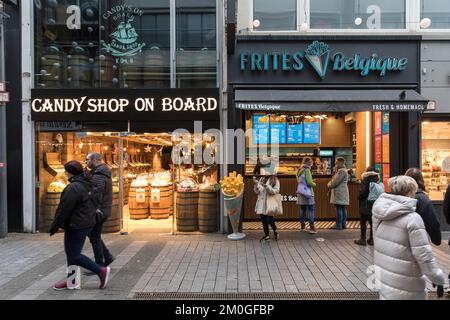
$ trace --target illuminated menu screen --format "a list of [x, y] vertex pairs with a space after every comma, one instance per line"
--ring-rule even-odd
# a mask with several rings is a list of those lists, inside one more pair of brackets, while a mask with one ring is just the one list
[[287, 127], [287, 143], [290, 144], [302, 144], [303, 142], [303, 125], [301, 124], [288, 124]]
[[286, 117], [281, 117], [271, 116], [270, 119], [270, 142], [276, 144], [286, 144], [287, 139], [286, 138], [287, 129], [286, 126]]
[[269, 117], [266, 115], [253, 115], [253, 140], [254, 144], [268, 144], [269, 142]]
[[320, 123], [318, 122], [305, 122], [304, 125], [304, 132], [303, 143], [306, 144], [319, 144], [320, 142]]

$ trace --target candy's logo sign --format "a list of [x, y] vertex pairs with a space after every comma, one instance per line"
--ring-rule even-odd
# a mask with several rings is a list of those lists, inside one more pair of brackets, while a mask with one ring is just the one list
[[315, 41], [310, 45], [309, 45], [305, 52], [305, 56], [308, 61], [320, 77], [322, 79], [324, 79], [326, 74], [328, 65], [330, 58], [330, 49], [328, 45], [323, 42]]
[[138, 35], [133, 25], [135, 16], [142, 16], [143, 12], [142, 10], [125, 5], [120, 5], [113, 7], [102, 16], [106, 20], [111, 19], [115, 28], [110, 35], [112, 39], [110, 43], [103, 42], [102, 47], [113, 56], [116, 58], [116, 63], [124, 64], [133, 63], [133, 57], [142, 51], [142, 48], [147, 44], [138, 42]]

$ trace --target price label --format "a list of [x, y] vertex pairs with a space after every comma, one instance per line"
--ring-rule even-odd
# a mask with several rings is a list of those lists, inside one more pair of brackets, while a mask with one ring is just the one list
[[0, 103], [8, 103], [10, 101], [9, 96], [9, 92], [0, 92]]
[[139, 188], [141, 189], [136, 189], [136, 202], [139, 203], [145, 203], [146, 201], [145, 202], [146, 194], [145, 189]]
[[156, 188], [153, 188], [151, 191], [151, 198], [153, 203], [159, 203], [160, 201], [160, 189]]
[[450, 173], [450, 157], [448, 157], [444, 159], [442, 163], [442, 170], [445, 172]]

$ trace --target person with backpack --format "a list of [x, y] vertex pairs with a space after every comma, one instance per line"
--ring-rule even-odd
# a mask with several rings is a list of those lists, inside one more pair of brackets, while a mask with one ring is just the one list
[[427, 232], [433, 244], [437, 245], [441, 244], [442, 237], [440, 228], [440, 224], [437, 218], [432, 202], [426, 194], [426, 190], [424, 181], [422, 173], [419, 168], [411, 168], [406, 171], [405, 175], [411, 177], [415, 180], [418, 185], [418, 189], [416, 193], [417, 205], [416, 211], [422, 218]]
[[301, 231], [305, 231], [306, 212], [309, 211], [309, 234], [316, 234], [317, 232], [314, 224], [315, 202], [314, 193], [314, 189], [316, 186], [312, 178], [311, 169], [313, 162], [311, 158], [305, 157], [303, 160], [302, 166], [297, 172], [296, 176], [298, 184], [297, 191], [297, 204], [300, 205], [300, 215]]
[[103, 266], [109, 266], [115, 259], [101, 238], [102, 226], [111, 215], [112, 211], [112, 201], [113, 197], [112, 186], [111, 172], [106, 164], [102, 163], [100, 153], [90, 152], [86, 158], [86, 164], [89, 169], [91, 169], [90, 175], [91, 175], [95, 194], [98, 204], [97, 216], [96, 222], [88, 237], [89, 237], [93, 250], [96, 263]]
[[[50, 236], [53, 236], [60, 228], [64, 228], [64, 247], [67, 259], [67, 266], [80, 266], [91, 271], [98, 276], [100, 280], [100, 284], [99, 288], [104, 289], [107, 283], [110, 272], [110, 267], [102, 266], [96, 263], [81, 253], [87, 236], [89, 235], [95, 223], [96, 208], [94, 202], [92, 192], [92, 183], [84, 176], [83, 167], [80, 162], [74, 160], [69, 162], [64, 165], [65, 171], [70, 183], [64, 189], [61, 195], [60, 202], [57, 208], [54, 219], [49, 229]], [[67, 284], [68, 278], [57, 283], [52, 287], [56, 290], [70, 289]]]
[[[269, 224], [273, 230], [275, 240], [278, 240], [279, 236], [273, 214], [275, 214], [268, 209], [268, 197], [279, 195], [280, 191], [280, 183], [278, 178], [273, 174], [269, 171], [265, 171], [265, 175], [260, 178], [259, 180], [255, 177], [253, 177], [254, 185], [254, 191], [257, 195], [257, 200], [255, 208], [255, 213], [260, 216], [263, 225], [264, 235], [259, 241], [270, 241], [269, 228]], [[278, 207], [277, 214], [281, 214], [283, 209]], [[281, 206], [281, 200], [279, 204]]]
[[348, 183], [349, 176], [347, 170], [345, 166], [345, 159], [341, 157], [337, 157], [335, 161], [335, 165], [334, 174], [331, 181], [327, 185], [329, 189], [331, 189], [330, 203], [335, 205], [336, 211], [336, 224], [331, 228], [339, 230], [346, 229], [346, 225], [347, 213], [346, 208], [349, 204], [349, 192], [347, 183]]
[[[366, 244], [373, 245], [372, 213], [372, 208], [374, 203], [383, 192], [384, 194], [384, 185], [380, 182], [379, 173], [373, 166], [368, 166], [362, 175], [361, 180], [358, 199], [359, 199], [360, 221], [360, 231], [361, 229], [360, 239], [354, 241], [354, 243], [360, 245], [365, 246]], [[369, 239], [366, 240], [367, 223], [369, 224], [370, 230]]]

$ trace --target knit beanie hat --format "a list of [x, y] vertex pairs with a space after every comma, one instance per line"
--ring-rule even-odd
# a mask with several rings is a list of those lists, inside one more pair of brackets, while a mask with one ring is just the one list
[[83, 174], [83, 168], [82, 164], [79, 161], [74, 160], [67, 162], [64, 166], [65, 170], [69, 173], [73, 175], [79, 175]]

